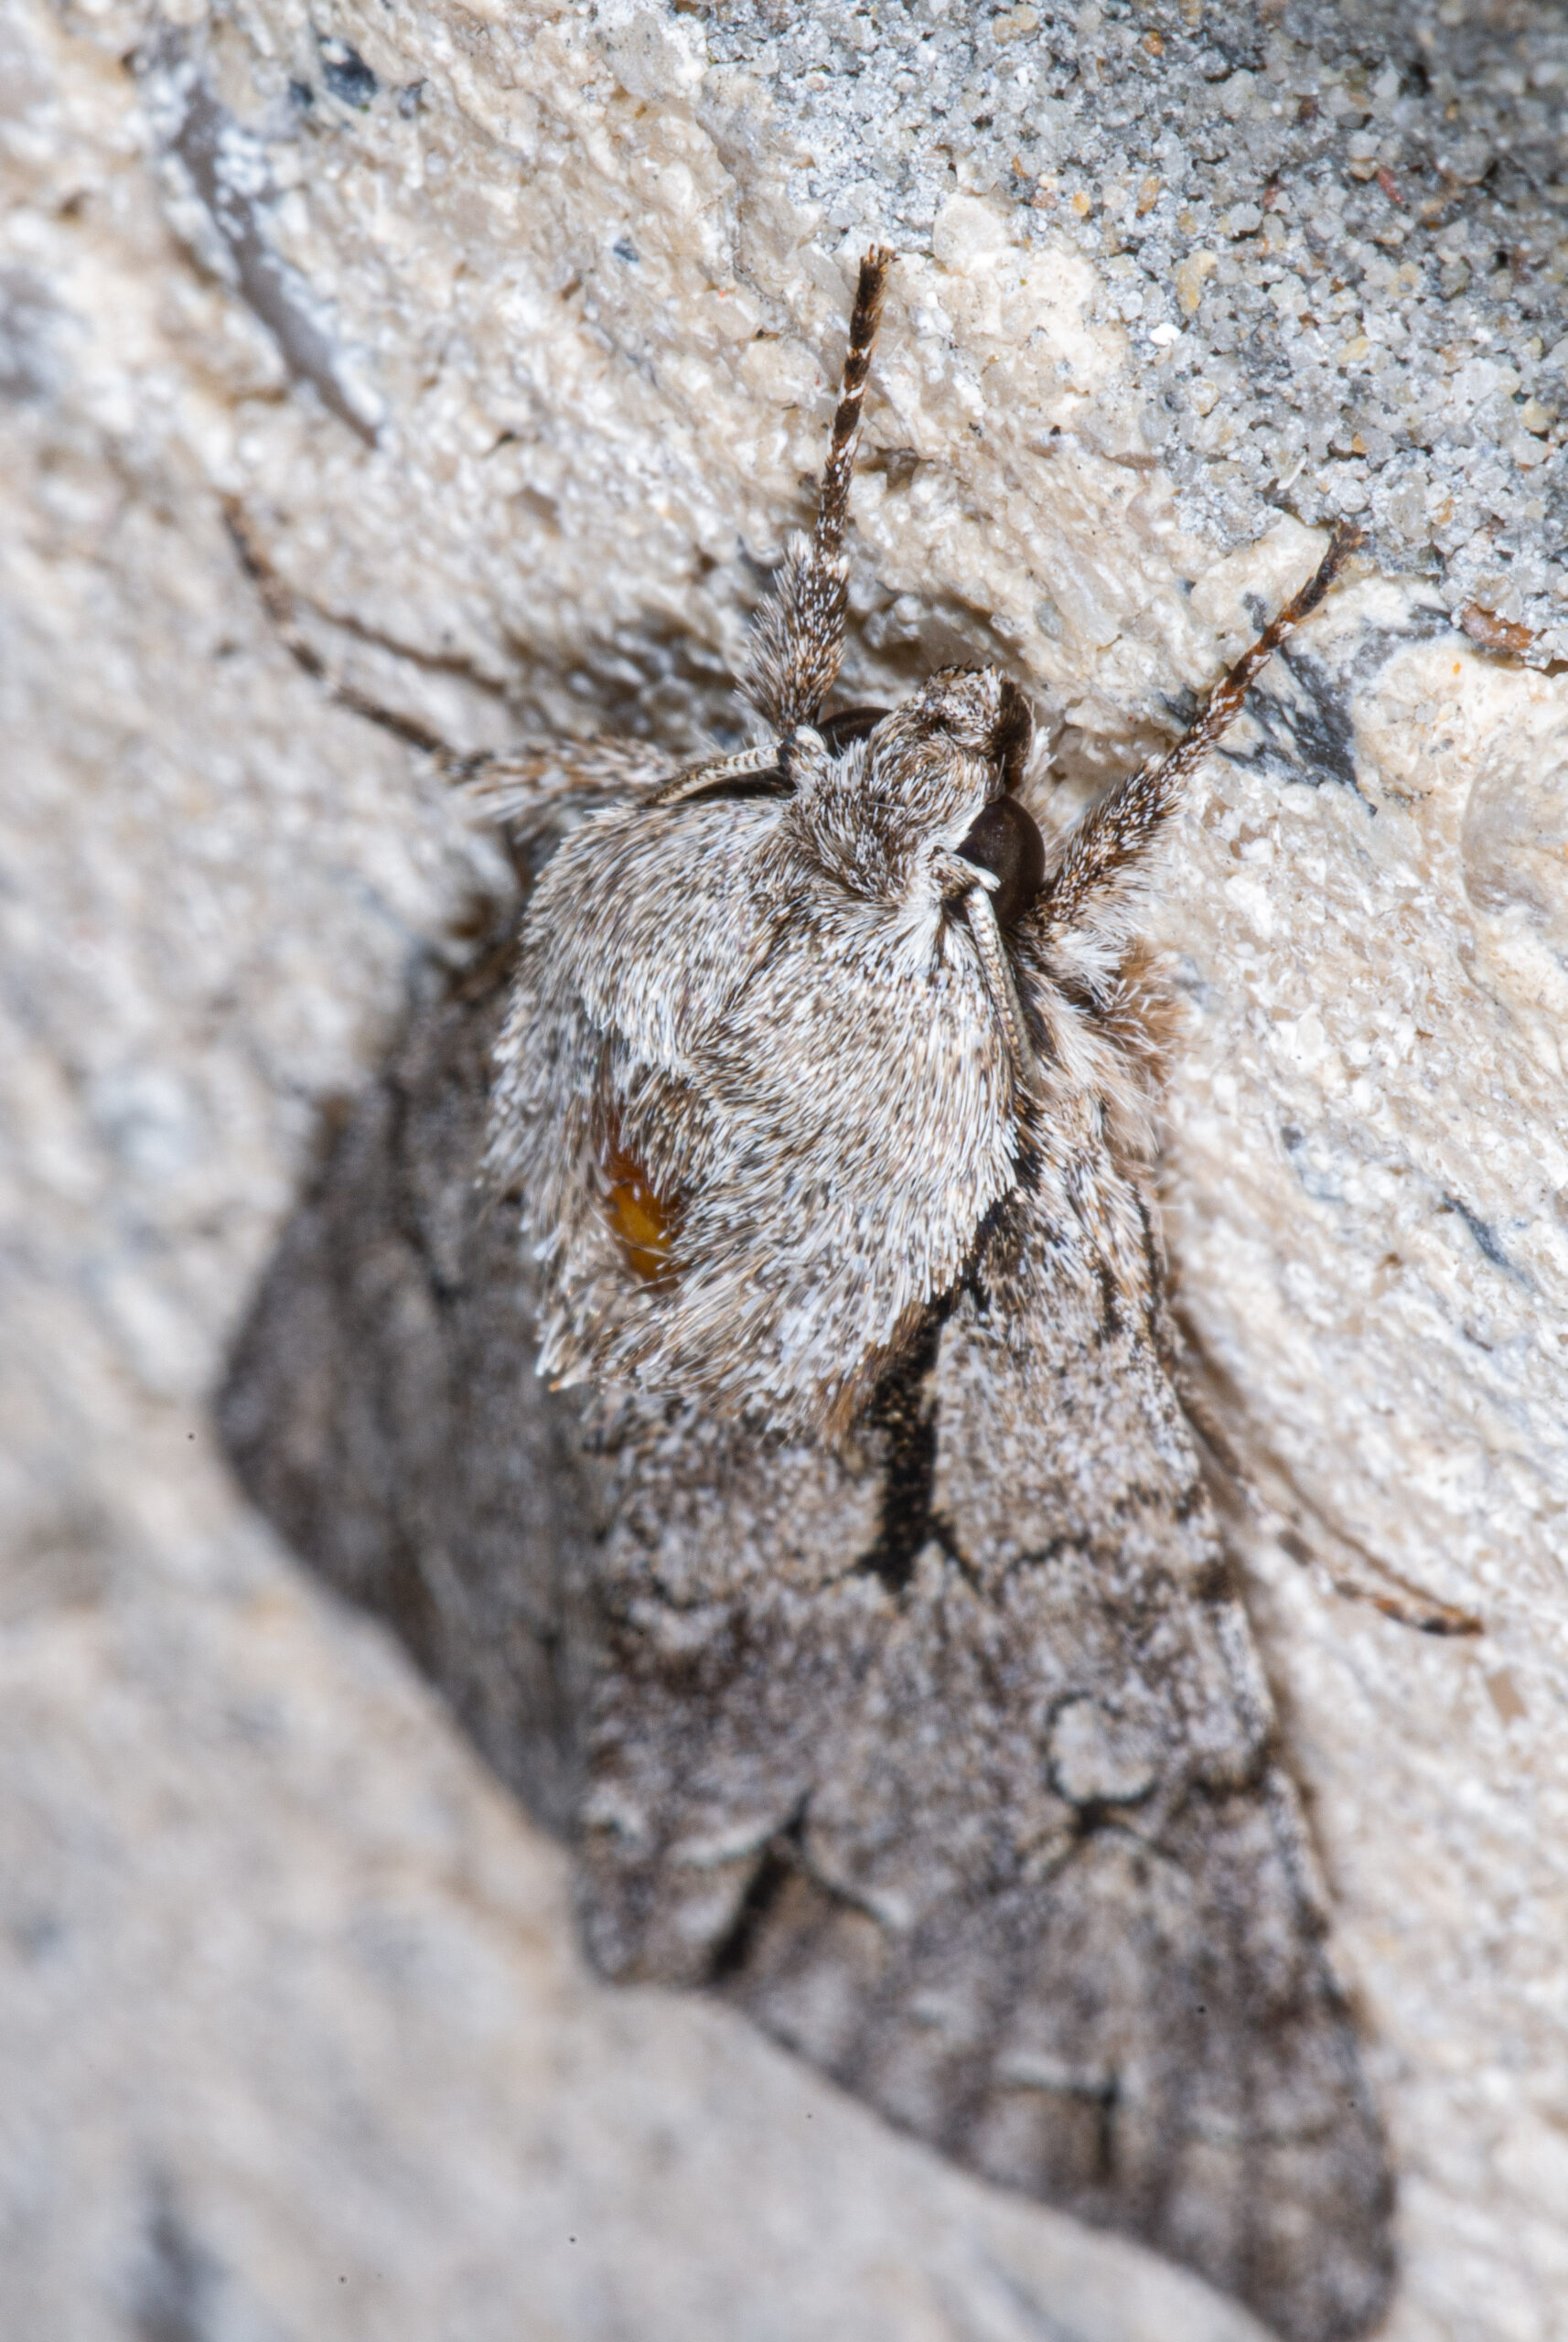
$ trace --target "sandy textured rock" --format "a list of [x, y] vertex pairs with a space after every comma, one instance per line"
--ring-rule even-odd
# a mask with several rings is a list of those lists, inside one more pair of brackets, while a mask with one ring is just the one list
[[1568, 2331], [1561, 2206], [1568, 2187], [1562, 1562], [1568, 1490], [1568, 1161], [1561, 1057], [1568, 947], [1559, 530], [1563, 35], [1556, 15], [1362, 10], [1356, 57], [1329, 12], [592, 11], [369, 5], [313, 18], [285, 2], [50, 16], [20, 1], [1, 35], [5, 488], [5, 2218], [7, 2330], [258, 2336], [818, 2332], [1093, 2337], [1243, 2331], [1234, 2313], [1046, 2216], [986, 2194], [888, 2136], [719, 2013], [587, 1984], [572, 1962], [556, 1859], [499, 1799], [369, 1631], [328, 1606], [250, 1521], [209, 1456], [206, 1400], [324, 1112], [363, 1080], [395, 1019], [410, 960], [451, 940], [490, 851], [394, 744], [327, 705], [277, 649], [228, 543], [222, 494], [322, 616], [319, 640], [360, 679], [459, 738], [499, 741], [526, 722], [735, 736], [728, 682], [758, 570], [806, 508], [854, 252], [885, 230], [903, 250], [857, 489], [853, 682], [869, 694], [950, 654], [1005, 659], [1056, 736], [1066, 810], [1167, 731], [1172, 705], [1251, 631], [1250, 596], [1271, 600], [1305, 571], [1307, 520], [1356, 511], [1375, 558], [1273, 688], [1312, 702], [1317, 753], [1290, 762], [1266, 727], [1209, 767], [1173, 854], [1158, 919], [1189, 1004], [1170, 1097], [1169, 1234], [1187, 1317], [1251, 1464], [1335, 1565], [1368, 1572], [1340, 1541], [1477, 1611], [1476, 1643], [1427, 1641], [1334, 1595], [1321, 1574], [1259, 1543], [1251, 1557], [1261, 1620], [1402, 2172], [1404, 2284], [1388, 2332], [1412, 2342]]

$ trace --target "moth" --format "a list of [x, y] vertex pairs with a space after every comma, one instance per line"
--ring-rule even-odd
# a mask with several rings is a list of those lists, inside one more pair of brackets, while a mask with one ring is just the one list
[[765, 736], [682, 769], [639, 743], [535, 742], [457, 773], [529, 863], [526, 896], [467, 974], [428, 994], [287, 1235], [237, 1352], [221, 1416], [240, 1474], [281, 1526], [340, 1585], [390, 1613], [497, 1765], [575, 1845], [585, 1944], [608, 1976], [714, 1989], [883, 2114], [986, 2176], [1142, 2240], [1238, 2296], [1290, 2342], [1331, 2342], [1373, 2325], [1391, 2287], [1391, 2181], [1351, 2014], [1326, 1955], [1325, 1903], [1266, 1686], [1199, 1466], [1152, 1197], [1153, 1096], [1167, 1019], [1140, 924], [1146, 888], [1187, 777], [1226, 730], [1260, 668], [1326, 593], [1351, 542], [1341, 536], [1189, 726], [1047, 849], [1026, 697], [994, 667], [945, 669], [896, 706], [831, 706], [845, 639], [848, 489], [890, 255], [863, 263], [814, 531], [794, 538], [756, 628], [745, 689]]

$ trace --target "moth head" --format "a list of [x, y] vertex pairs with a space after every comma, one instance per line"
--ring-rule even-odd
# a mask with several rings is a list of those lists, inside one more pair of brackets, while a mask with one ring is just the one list
[[1034, 722], [1019, 686], [993, 668], [940, 671], [913, 696], [890, 712], [857, 711], [787, 743], [784, 768], [795, 789], [789, 826], [829, 876], [863, 899], [918, 907], [981, 887], [1003, 928], [1012, 925], [1039, 892], [1046, 854], [1038, 830], [1017, 797], [1032, 746]]

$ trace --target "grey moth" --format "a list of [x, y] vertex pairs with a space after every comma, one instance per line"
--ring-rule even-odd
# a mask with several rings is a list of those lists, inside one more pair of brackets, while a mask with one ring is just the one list
[[757, 625], [746, 690], [765, 736], [684, 769], [639, 742], [529, 741], [507, 757], [447, 761], [526, 864], [522, 903], [497, 907], [491, 945], [454, 982], [435, 975], [285, 1239], [238, 1349], [221, 1412], [231, 1456], [260, 1503], [336, 1585], [389, 1614], [500, 1772], [576, 1849], [585, 1942], [607, 1975], [717, 1991], [849, 2090], [971, 2168], [1184, 2261], [1294, 2342], [1359, 2335], [1377, 2320], [1391, 2283], [1390, 2176], [1299, 1806], [1185, 1411], [1150, 1177], [1153, 1087], [1166, 1025], [1140, 926], [1145, 887], [1187, 774], [1220, 736], [1262, 663], [1329, 588], [1344, 540], [1215, 690], [1189, 730], [1046, 848], [1025, 693], [993, 668], [945, 670], [893, 708], [832, 705], [845, 634], [847, 491], [888, 256], [865, 260], [814, 532], [794, 540]]

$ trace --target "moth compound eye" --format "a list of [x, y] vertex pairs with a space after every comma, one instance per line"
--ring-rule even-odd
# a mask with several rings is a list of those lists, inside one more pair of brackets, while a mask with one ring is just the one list
[[817, 728], [830, 752], [837, 755], [854, 742], [865, 738], [890, 711], [885, 707], [873, 705], [856, 705], [820, 720]]
[[1033, 740], [1034, 724], [1028, 704], [1019, 687], [1009, 678], [1001, 678], [999, 714], [993, 736], [991, 752], [1001, 766], [1004, 790], [1011, 794], [1021, 783]]
[[1044, 881], [1046, 858], [1043, 838], [1034, 820], [1017, 800], [1004, 795], [985, 806], [957, 850], [961, 857], [975, 866], [990, 871], [1001, 881], [991, 899], [997, 919], [1004, 928], [1013, 925], [1036, 897]]
[[672, 1248], [679, 1209], [657, 1197], [641, 1167], [613, 1141], [603, 1157], [606, 1216], [632, 1273], [649, 1284], [660, 1283], [672, 1277], [676, 1265]]

